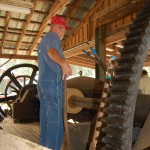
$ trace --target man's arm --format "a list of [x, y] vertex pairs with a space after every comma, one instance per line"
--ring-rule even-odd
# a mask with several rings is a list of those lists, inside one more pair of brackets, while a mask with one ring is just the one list
[[71, 75], [72, 75], [72, 71], [70, 65], [62, 58], [57, 50], [53, 48], [52, 47], [49, 51], [48, 49], [48, 54], [51, 59], [55, 62], [61, 66], [62, 72], [62, 78], [63, 80], [66, 75], [67, 77]]

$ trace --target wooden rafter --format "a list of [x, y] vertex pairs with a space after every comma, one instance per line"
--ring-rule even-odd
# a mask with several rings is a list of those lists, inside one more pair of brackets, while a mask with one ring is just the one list
[[47, 2], [52, 4], [56, 1], [54, 0], [39, 0], [37, 1], [43, 2]]
[[26, 32], [27, 28], [30, 23], [31, 18], [34, 12], [34, 10], [37, 4], [37, 0], [34, 0], [33, 5], [34, 3], [34, 5], [33, 9], [32, 9], [30, 14], [28, 15], [27, 20], [24, 24], [23, 26], [24, 26], [22, 31], [18, 42], [16, 48], [14, 52], [14, 54], [18, 54], [17, 53], [20, 47], [24, 36]]
[[31, 54], [37, 45], [37, 44], [43, 33], [44, 29], [53, 15], [56, 15], [59, 10], [66, 5], [69, 1], [70, 0], [63, 0], [59, 1], [61, 0], [56, 0], [56, 2], [55, 2], [50, 10], [48, 15], [43, 22], [37, 35], [37, 36], [34, 41], [32, 46], [31, 47], [30, 52], [29, 50], [29, 55], [31, 55]]
[[118, 0], [120, 1], [116, 1], [111, 5], [107, 7], [109, 8], [100, 11], [94, 15], [91, 19], [98, 18], [102, 16], [104, 16], [116, 10], [125, 5], [132, 2], [130, 1], [132, 0]]
[[79, 45], [68, 50], [64, 51], [65, 58], [68, 58], [79, 54], [83, 54], [82, 50], [89, 50], [91, 46], [92, 47], [95, 47], [95, 41], [90, 41], [90, 42]]
[[[78, 9], [82, 10], [86, 12], [90, 11], [89, 10], [88, 8], [80, 6], [78, 6]], [[68, 4], [65, 6], [72, 8], [74, 5], [75, 4]]]
[[[11, 18], [10, 20], [14, 22], [18, 22], [18, 19], [16, 18]], [[30, 23], [35, 24], [41, 24], [41, 22], [31, 21], [30, 22]], [[19, 22], [23, 22], [21, 23], [28, 22], [24, 19], [19, 19]], [[5, 20], [5, 17], [1, 17], [0, 20]], [[29, 13], [29, 15], [30, 15], [30, 14]]]
[[[8, 32], [15, 34], [13, 33], [19, 33], [19, 34], [23, 31], [20, 29], [15, 29], [15, 30], [14, 32], [14, 28], [9, 27], [8, 30]], [[38, 31], [34, 31], [26, 30], [26, 34], [30, 34], [31, 36], [31, 33], [37, 35]], [[2, 32], [5, 31], [5, 27], [0, 27], [0, 31]]]
[[[8, 45], [6, 44], [10, 44], [15, 47], [15, 46], [17, 43], [17, 41], [5, 40], [5, 44]], [[22, 45], [27, 46], [31, 46], [33, 44], [29, 42], [22, 42]], [[0, 41], [2, 41], [1, 38]], [[3, 47], [4, 49], [4, 46]]]
[[70, 21], [68, 20], [72, 20], [79, 21], [80, 23], [81, 20], [77, 18], [73, 17], [72, 17], [80, 6], [80, 4], [81, 0], [77, 0], [79, 1], [75, 1], [75, 3], [71, 5], [67, 5], [70, 6], [69, 10], [65, 16], [62, 16], [66, 18], [66, 22]]
[[82, 20], [74, 17], [70, 17], [70, 19], [75, 21], [80, 22]]
[[71, 36], [68, 37], [64, 42], [64, 44], [67, 43], [70, 39], [71, 38], [75, 35], [76, 31], [77, 33], [78, 31], [83, 25], [87, 20], [94, 12], [101, 4], [104, 0], [96, 0], [98, 1], [94, 1], [96, 2], [92, 8], [91, 11], [90, 9], [88, 13], [87, 11], [87, 13], [84, 18], [83, 18], [81, 22], [76, 29], [72, 32]]
[[[83, 53], [82, 51], [83, 49], [88, 50], [91, 48], [89, 47], [95, 47], [95, 40], [91, 40], [93, 41], [89, 41], [88, 43], [85, 42], [82, 44], [72, 48], [68, 48], [70, 49], [64, 51], [65, 57], [66, 58], [72, 57]], [[125, 35], [128, 31], [128, 28], [124, 28], [118, 32], [114, 33], [114, 34], [107, 37], [106, 36], [104, 40], [105, 40], [106, 48], [107, 50], [107, 46], [109, 48], [108, 46], [111, 44], [117, 43], [123, 40], [125, 40]], [[112, 53], [111, 55], [113, 55]]]
[[95, 68], [95, 64], [96, 63], [92, 62], [87, 63], [87, 61], [80, 60], [75, 58], [71, 58], [67, 59], [67, 62], [74, 65], [85, 66], [83, 67], [93, 68], [94, 69]]
[[[106, 45], [106, 61], [109, 60], [111, 55], [119, 56], [121, 51], [117, 49], [123, 48], [121, 42], [125, 39], [125, 35], [128, 31], [129, 26], [136, 16], [137, 12], [145, 0], [134, 0], [134, 3], [129, 0], [95, 0], [91, 1], [87, 0], [74, 0], [73, 3], [69, 0], [32, 0], [32, 4], [35, 7], [35, 1], [39, 2], [35, 9], [31, 9], [32, 12], [28, 15], [13, 13], [9, 15], [10, 12], [5, 11], [1, 13], [0, 18], [1, 25], [0, 26], [0, 58], [5, 58], [37, 60], [37, 51], [36, 47], [42, 37], [47, 33], [50, 26], [49, 22], [51, 17], [56, 14], [64, 16], [70, 24], [71, 30], [67, 32], [63, 39], [63, 48], [66, 59], [69, 63], [92, 68], [95, 66], [93, 62], [84, 55], [82, 51], [84, 49], [90, 52], [90, 47], [95, 47], [95, 29], [100, 26], [105, 25], [104, 34], [104, 42]], [[145, 66], [150, 65], [150, 54], [145, 61]], [[17, 5], [11, 2], [19, 0], [8, 0], [13, 5]], [[31, 19], [31, 15], [34, 10], [34, 18]], [[25, 7], [23, 5], [18, 3], [17, 6]], [[36, 22], [36, 17], [37, 19], [40, 13], [40, 18]], [[6, 2], [6, 0], [0, 0], [0, 1]], [[42, 6], [44, 8], [41, 10]], [[85, 17], [80, 17], [80, 15]], [[19, 14], [20, 16], [18, 20]]]
[[23, 7], [28, 8], [32, 8], [33, 6], [32, 2], [23, 1], [22, 0], [20, 4], [20, 1], [16, 0], [0, 0], [0, 3], [3, 4], [9, 5], [12, 6]]
[[[87, 62], [92, 61], [93, 62], [91, 59], [84, 54], [80, 54], [72, 57], [74, 58], [81, 59], [87, 61]], [[89, 53], [90, 53], [90, 52], [89, 51]]]
[[99, 19], [97, 20], [99, 25], [106, 24], [110, 22], [112, 22], [119, 19], [124, 17], [130, 14], [135, 13], [138, 11], [142, 4], [138, 2], [134, 3], [130, 3], [132, 2], [130, 0], [126, 1], [128, 0], [124, 0], [124, 2], [122, 1], [120, 1], [114, 5], [110, 7], [109, 11], [105, 11], [104, 13], [97, 13], [94, 17], [93, 19], [97, 19], [95, 18]]
[[[131, 12], [136, 12], [134, 11], [138, 8], [136, 7], [138, 6], [134, 5], [135, 8], [132, 10], [131, 8], [127, 11], [124, 13], [121, 12], [122, 9], [121, 8], [127, 7], [129, 5], [130, 1], [128, 0], [122, 0], [124, 1], [120, 1], [114, 2], [114, 5], [110, 5], [110, 7], [109, 5], [110, 9], [105, 9], [101, 11], [98, 12], [100, 13], [94, 13], [100, 5], [101, 3], [102, 5], [102, 0], [100, 4], [99, 2], [99, 5], [95, 5], [95, 8], [93, 7], [91, 15], [87, 14], [88, 16], [92, 16], [91, 19], [92, 21], [93, 19], [94, 18], [97, 22], [98, 24], [99, 18], [100, 18], [104, 15], [106, 15], [109, 11], [110, 15], [112, 13], [115, 15], [111, 17], [111, 20], [115, 20], [116, 16], [116, 12], [114, 14], [113, 11], [115, 11], [116, 6], [119, 10], [116, 11], [120, 14], [119, 18], [120, 17], [125, 17], [123, 16], [131, 14]], [[78, 28], [76, 29], [78, 30], [73, 31], [72, 35], [69, 37], [64, 41], [64, 45], [63, 45], [65, 49], [65, 44], [66, 44], [71, 40], [69, 39], [73, 39], [77, 32], [79, 31], [83, 24], [83, 22], [85, 23], [86, 21], [82, 21], [82, 22]], [[66, 50], [65, 51], [69, 50], [68, 51], [70, 52], [68, 53], [71, 53], [70, 50], [71, 49], [74, 50], [71, 48], [70, 48]], [[106, 24], [107, 18], [104, 21]], [[89, 35], [88, 37], [91, 37], [90, 34]], [[88, 28], [89, 32], [90, 33], [90, 29], [89, 30]], [[106, 38], [106, 42], [107, 44], [107, 40]], [[132, 4], [131, 7], [133, 7]], [[130, 20], [129, 23], [131, 23]], [[77, 52], [79, 52], [78, 50]], [[100, 15], [97, 15], [98, 14]], [[99, 24], [100, 26], [100, 23]], [[112, 36], [113, 38], [113, 35]], [[83, 44], [84, 46], [84, 43]]]
[[33, 60], [37, 60], [38, 59], [37, 56], [31, 56], [25, 55], [21, 55], [7, 54], [0, 54], [0, 58], [4, 58], [15, 59], [22, 59]]
[[127, 27], [122, 29], [122, 31], [120, 28], [120, 31], [113, 34], [105, 38], [105, 44], [107, 45], [108, 44], [112, 44], [117, 43], [123, 40], [125, 40], [125, 35], [128, 31], [128, 25]]
[[67, 23], [71, 18], [73, 14], [74, 16], [74, 14], [79, 6], [81, 1], [82, 0], [77, 0], [79, 1], [75, 1], [74, 5], [70, 8], [71, 10], [70, 12], [69, 10], [66, 16], [67, 20], [66, 18]]
[[9, 21], [11, 16], [11, 12], [7, 12], [7, 16], [5, 22], [5, 29], [3, 35], [2, 45], [0, 50], [2, 53], [4, 45], [4, 44], [6, 37], [6, 36], [8, 29]]

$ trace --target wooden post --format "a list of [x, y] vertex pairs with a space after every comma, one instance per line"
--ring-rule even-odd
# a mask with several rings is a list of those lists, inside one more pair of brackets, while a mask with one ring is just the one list
[[[95, 38], [95, 47], [98, 55], [99, 55], [103, 62], [106, 62], [106, 47], [104, 41], [104, 36], [105, 26], [103, 26], [105, 25], [101, 26], [97, 28], [96, 27]], [[101, 67], [99, 67], [96, 63], [96, 71], [95, 69], [96, 73], [95, 72], [96, 76], [96, 79], [98, 79], [102, 81], [104, 81], [105, 77], [104, 73]]]

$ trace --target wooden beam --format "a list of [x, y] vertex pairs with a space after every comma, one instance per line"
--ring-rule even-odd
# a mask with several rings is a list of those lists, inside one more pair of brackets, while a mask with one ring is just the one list
[[31, 55], [31, 54], [34, 50], [37, 45], [37, 44], [39, 41], [41, 37], [46, 26], [49, 22], [52, 16], [58, 14], [56, 13], [70, 1], [68, 0], [63, 0], [59, 1], [61, 0], [56, 0], [54, 4], [52, 6], [47, 17], [46, 17], [41, 26], [36, 38], [35, 39], [32, 46], [31, 47], [30, 52], [29, 50], [29, 55]]
[[0, 54], [0, 58], [4, 58], [13, 59], [20, 59], [33, 60], [38, 60], [38, 57], [36, 56], [20, 55], [6, 54]]
[[49, 3], [53, 4], [55, 1], [56, 0], [37, 0], [40, 2]]
[[[79, 7], [77, 8], [86, 12], [90, 11], [89, 10], [89, 8], [81, 6], [77, 6]], [[73, 8], [74, 4], [67, 4], [66, 7], [70, 7], [71, 11], [72, 10], [72, 6]]]
[[[17, 42], [18, 41], [5, 40], [5, 42], [4, 42], [6, 45], [11, 44], [12, 46], [16, 46]], [[30, 42], [22, 42], [21, 45], [26, 46], [31, 46], [33, 44]], [[2, 42], [2, 39], [0, 39], [0, 42]]]
[[70, 17], [70, 20], [73, 20], [79, 22], [81, 21], [81, 19], [73, 17]]
[[[7, 33], [15, 35], [20, 35], [22, 33], [16, 32], [15, 32], [7, 30]], [[25, 34], [26, 36], [30, 36], [33, 37], [31, 36], [35, 37], [37, 35], [35, 34], [34, 34], [30, 33], [32, 34], [26, 33]], [[6, 32], [4, 31], [0, 31], [0, 33]]]
[[41, 31], [49, 22], [52, 16], [57, 14], [58, 11], [65, 6], [66, 6], [66, 4], [70, 1], [68, 0], [56, 0], [49, 12], [48, 16], [46, 18], [43, 22], [40, 28]]
[[2, 53], [4, 45], [4, 43], [8, 29], [9, 22], [11, 14], [11, 12], [7, 12], [5, 23], [5, 29], [3, 34], [3, 38], [1, 48], [0, 50], [1, 52]]
[[[19, 33], [19, 34], [23, 31], [21, 29], [17, 29], [9, 27], [8, 30], [8, 32], [13, 33]], [[38, 31], [34, 31], [28, 30], [27, 29], [26, 34], [29, 34], [32, 35], [30, 34], [37, 35]], [[4, 32], [5, 31], [5, 27], [0, 27], [1, 32]], [[14, 32], [14, 30], [15, 30], [15, 31]]]
[[84, 18], [83, 18], [81, 22], [78, 26], [72, 33], [69, 37], [68, 35], [68, 38], [64, 41], [63, 45], [67, 44], [72, 37], [76, 34], [85, 23], [86, 22], [87, 22], [89, 18], [95, 11], [104, 1], [105, 0], [97, 0], [92, 8], [93, 9], [88, 10], [90, 11], [88, 12], [87, 13]]
[[30, 14], [28, 15], [27, 20], [24, 24], [23, 26], [23, 30], [22, 31], [18, 42], [16, 46], [16, 48], [14, 52], [15, 56], [16, 55], [21, 45], [22, 41], [27, 29], [29, 24], [30, 24], [30, 21], [34, 12], [35, 8], [37, 4], [37, 0], [34, 0], [33, 5], [34, 3], [34, 5], [33, 9], [32, 9]]
[[89, 57], [84, 54], [80, 54], [72, 57], [70, 58], [75, 58], [79, 60], [80, 59], [86, 61], [87, 62], [91, 61], [89, 62], [93, 62]]
[[[27, 21], [25, 19], [11, 18], [9, 19], [15, 23], [19, 23], [17, 22], [24, 23]], [[30, 21], [30, 24], [39, 25], [43, 24], [41, 23], [43, 22], [38, 21], [40, 22], [34, 21]], [[7, 18], [3, 16], [2, 17], [1, 15], [0, 20], [5, 20]], [[38, 31], [34, 31], [32, 32], [36, 32]], [[30, 12], [29, 16], [31, 14]], [[2, 27], [0, 27], [0, 28], [4, 28]], [[46, 14], [48, 14], [47, 12]], [[17, 30], [19, 30], [18, 28]], [[34, 13], [35, 13], [35, 12], [34, 11]], [[40, 15], [41, 15], [41, 14], [40, 13]], [[10, 27], [9, 26], [9, 28], [10, 28]]]
[[67, 19], [66, 20], [67, 22], [71, 19], [72, 15], [76, 12], [78, 7], [79, 7], [81, 0], [76, 0], [73, 6], [72, 8], [71, 6], [71, 11], [68, 11], [67, 15], [66, 16]]
[[[125, 0], [125, 3], [121, 3], [124, 1], [117, 1], [120, 3], [117, 3], [117, 5], [112, 6], [112, 12], [110, 7], [110, 10], [108, 7], [107, 11], [108, 10], [110, 11], [101, 14], [100, 12], [95, 15], [93, 19], [96, 19], [97, 17], [97, 21], [99, 26], [105, 24], [118, 20], [121, 18], [125, 18], [124, 17], [129, 15], [130, 14], [136, 13], [139, 9], [141, 7], [141, 3], [138, 2], [138, 5], [136, 1], [136, 3], [132, 3], [129, 1], [127, 1]], [[115, 6], [115, 10], [114, 8]]]
[[90, 65], [88, 64], [92, 65], [90, 64], [94, 65], [95, 64], [91, 59], [90, 62], [87, 58], [86, 60], [78, 57], [76, 56], [77, 57], [72, 57], [65, 60], [74, 60], [74, 62], [77, 62], [83, 64]]
[[[78, 45], [80, 42], [75, 42], [78, 41], [76, 37], [80, 36], [80, 34], [82, 31], [80, 33], [80, 29], [86, 31], [86, 34], [88, 34], [87, 38], [89, 39], [87, 40], [93, 40], [95, 32], [93, 30], [98, 24], [98, 19], [99, 19], [108, 13], [112, 14], [114, 10], [115, 12], [115, 16], [112, 17], [114, 21], [114, 18], [116, 18], [116, 12], [115, 8], [117, 8], [117, 11], [120, 12], [119, 15], [119, 17], [121, 17], [120, 14], [122, 11], [120, 9], [127, 7], [130, 3], [130, 1], [129, 0], [125, 0], [121, 1], [117, 1], [113, 2], [108, 1], [112, 4], [109, 5], [103, 1], [99, 7], [98, 6], [98, 11], [97, 9], [91, 14], [90, 21], [86, 22], [84, 22], [84, 26], [79, 29], [78, 27], [77, 32], [76, 31], [74, 35], [74, 30], [73, 32], [70, 36], [63, 41], [63, 47], [67, 49], [72, 45], [72, 42], [73, 40], [74, 44]], [[131, 24], [132, 18], [136, 16], [132, 14], [129, 15], [129, 13], [130, 11], [126, 11], [126, 14], [121, 14], [121, 15], [125, 16], [128, 15], [128, 19], [125, 18], [125, 20], [123, 23], [123, 19], [118, 21], [114, 24], [118, 24], [118, 22], [119, 22], [118, 28], [122, 26], [123, 27], [128, 25]], [[118, 27], [112, 28], [113, 24], [112, 22], [110, 23], [110, 22], [108, 23], [112, 24], [112, 25], [108, 26], [106, 33], [109, 34], [111, 34], [108, 32], [112, 32], [108, 30], [111, 29], [113, 30], [112, 35], [115, 29], [116, 31]], [[132, 10], [134, 13], [137, 8], [136, 3], [132, 5], [136, 8]], [[106, 8], [107, 4], [109, 6], [107, 7], [111, 9], [108, 9]], [[103, 5], [103, 9], [99, 9], [102, 7]], [[86, 26], [87, 26], [87, 28], [83, 27]], [[91, 39], [89, 38], [92, 37]], [[131, 8], [129, 9], [131, 10]], [[114, 25], [116, 26], [118, 25]], [[97, 15], [98, 14], [100, 15]], [[91, 21], [93, 22], [90, 22]]]
[[90, 9], [85, 7], [79, 6], [78, 8], [83, 11], [88, 12], [89, 10]]
[[95, 47], [95, 41], [89, 41], [88, 43], [84, 43], [80, 45], [74, 47], [64, 51], [65, 58], [68, 58], [76, 55], [83, 54], [82, 50], [89, 50], [91, 46], [92, 47]]
[[100, 11], [91, 17], [92, 20], [94, 20], [102, 17], [113, 12], [114, 11], [125, 5], [129, 3], [131, 4], [131, 1], [129, 0], [120, 0], [116, 1], [114, 1], [114, 2], [110, 4], [112, 5], [107, 6], [107, 9], [104, 9]]
[[117, 43], [123, 40], [125, 40], [126, 36], [125, 38], [125, 34], [129, 32], [128, 27], [129, 26], [127, 26], [123, 28], [118, 31], [117, 31], [113, 34], [106, 37], [105, 38], [105, 44], [108, 45], [115, 43]]
[[85, 61], [80, 61], [76, 59], [72, 58], [68, 58], [66, 61], [70, 64], [81, 66], [91, 68], [95, 69], [93, 68], [95, 68], [95, 64], [91, 62], [92, 63], [88, 63]]
[[0, 0], [0, 3], [3, 4], [9, 5], [12, 6], [22, 7], [29, 8], [29, 9], [33, 7], [33, 3], [31, 2], [24, 1], [12, 0]]
[[[34, 10], [34, 14], [47, 15], [48, 13], [49, 12], [38, 11], [40, 10]], [[38, 0], [38, 1], [39, 1], [40, 0]]]
[[[11, 21], [15, 22], [19, 22], [23, 23], [27, 21], [24, 19], [10, 18]], [[43, 22], [31, 21], [29, 22], [32, 24], [37, 24], [39, 25]], [[7, 18], [3, 16], [2, 17], [1, 15], [0, 20], [5, 20]]]
[[[68, 49], [64, 49], [64, 54], [66, 58], [72, 57], [83, 53], [82, 51], [83, 49], [88, 50], [91, 48], [89, 47], [95, 47], [95, 40], [91, 40], [93, 41], [89, 41], [88, 43], [85, 42], [81, 44], [74, 47]], [[105, 39], [106, 49], [110, 49], [109, 48], [109, 45], [112, 44], [117, 43], [123, 40], [125, 40], [125, 35], [128, 31], [128, 27], [126, 27], [119, 30], [119, 31], [113, 34], [106, 37], [105, 37], [104, 41]], [[108, 48], [107, 47], [108, 45]]]

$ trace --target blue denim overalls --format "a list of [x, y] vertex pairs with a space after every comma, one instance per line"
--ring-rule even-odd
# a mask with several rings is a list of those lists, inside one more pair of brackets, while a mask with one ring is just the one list
[[[41, 43], [38, 48], [38, 52], [39, 70], [39, 77], [37, 86], [39, 98], [40, 100], [40, 144], [54, 150], [60, 150], [61, 145], [64, 132], [63, 119], [63, 98], [62, 73], [60, 67], [55, 64], [57, 63], [52, 62], [47, 54], [47, 52], [44, 48], [43, 43], [45, 44], [46, 38]], [[54, 35], [53, 39], [56, 36]], [[50, 38], [51, 37], [47, 38], [50, 39]]]

